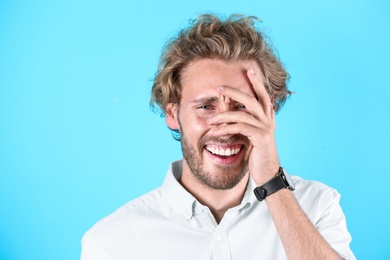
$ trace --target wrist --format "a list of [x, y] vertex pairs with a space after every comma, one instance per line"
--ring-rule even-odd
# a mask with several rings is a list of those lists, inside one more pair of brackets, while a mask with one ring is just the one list
[[269, 181], [258, 187], [254, 189], [254, 191], [256, 198], [260, 201], [264, 200], [267, 197], [284, 189], [289, 189], [287, 190], [294, 191], [295, 189], [294, 184], [292, 180], [286, 171], [281, 167], [280, 167], [277, 175]]
[[268, 182], [277, 176], [279, 173], [280, 166], [279, 163], [275, 164], [260, 172], [262, 173], [258, 175], [260, 176], [253, 176], [253, 174], [252, 173], [252, 177], [257, 186], [261, 186]]

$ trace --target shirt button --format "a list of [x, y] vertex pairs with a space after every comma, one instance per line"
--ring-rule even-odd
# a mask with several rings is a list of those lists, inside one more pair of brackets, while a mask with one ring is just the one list
[[221, 242], [223, 238], [222, 237], [221, 235], [216, 235], [215, 239], [216, 239], [217, 242]]

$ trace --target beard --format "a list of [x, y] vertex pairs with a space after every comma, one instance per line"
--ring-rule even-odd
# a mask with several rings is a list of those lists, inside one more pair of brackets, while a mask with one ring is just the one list
[[[244, 143], [248, 144], [248, 140], [241, 135], [233, 135], [228, 139], [224, 139], [215, 137], [203, 138], [199, 140], [198, 147], [192, 146], [183, 131], [181, 131], [181, 144], [183, 156], [187, 163], [192, 173], [201, 183], [210, 188], [218, 190], [225, 190], [230, 189], [237, 185], [241, 181], [248, 171], [248, 159], [244, 160], [241, 164], [233, 166], [215, 164], [215, 172], [211, 172], [206, 169], [203, 162], [203, 158], [202, 154], [204, 149], [205, 143], [212, 141], [222, 144], [230, 144], [239, 141], [244, 141]], [[184, 129], [180, 126], [181, 130]]]

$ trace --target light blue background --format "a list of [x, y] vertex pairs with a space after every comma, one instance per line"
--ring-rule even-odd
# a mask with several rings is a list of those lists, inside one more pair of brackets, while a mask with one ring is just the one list
[[2, 0], [0, 7], [0, 259], [57, 259], [79, 259], [81, 235], [97, 221], [128, 201], [160, 185], [170, 161], [181, 158], [180, 145], [171, 138], [163, 118], [151, 112], [148, 104], [151, 85], [162, 45], [192, 18], [205, 11], [227, 14], [237, 12], [260, 17], [263, 21], [262, 27], [273, 40], [287, 69], [291, 75], [290, 88], [296, 92], [277, 116], [277, 137], [281, 161], [290, 173], [321, 181], [337, 189], [342, 195], [342, 204], [353, 239], [351, 246], [358, 259], [390, 259], [390, 246], [389, 167], [389, 114], [390, 2], [385, 0], [265, 1], [242, 0], [186, 1], [173, 0], [159, 1], [93, 1], [59, 0], [13, 1]]

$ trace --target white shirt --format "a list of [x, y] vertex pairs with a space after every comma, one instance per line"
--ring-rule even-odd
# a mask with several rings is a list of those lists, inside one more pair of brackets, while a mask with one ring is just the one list
[[[269, 212], [265, 201], [259, 202], [254, 195], [253, 191], [256, 186], [251, 178], [249, 182], [241, 204], [228, 210], [218, 225], [209, 209], [201, 204], [178, 183], [182, 170], [182, 160], [172, 163], [162, 186], [126, 204], [107, 217], [101, 220], [90, 229], [83, 237], [81, 260], [120, 260], [125, 259], [144, 260], [207, 260], [211, 259], [216, 260], [287, 259], [284, 249]], [[305, 180], [292, 176], [296, 188], [294, 194], [304, 211], [320, 233], [339, 254], [346, 259], [356, 259], [348, 246], [352, 238], [347, 230], [345, 218], [339, 203], [340, 195], [333, 189], [321, 183]]]

